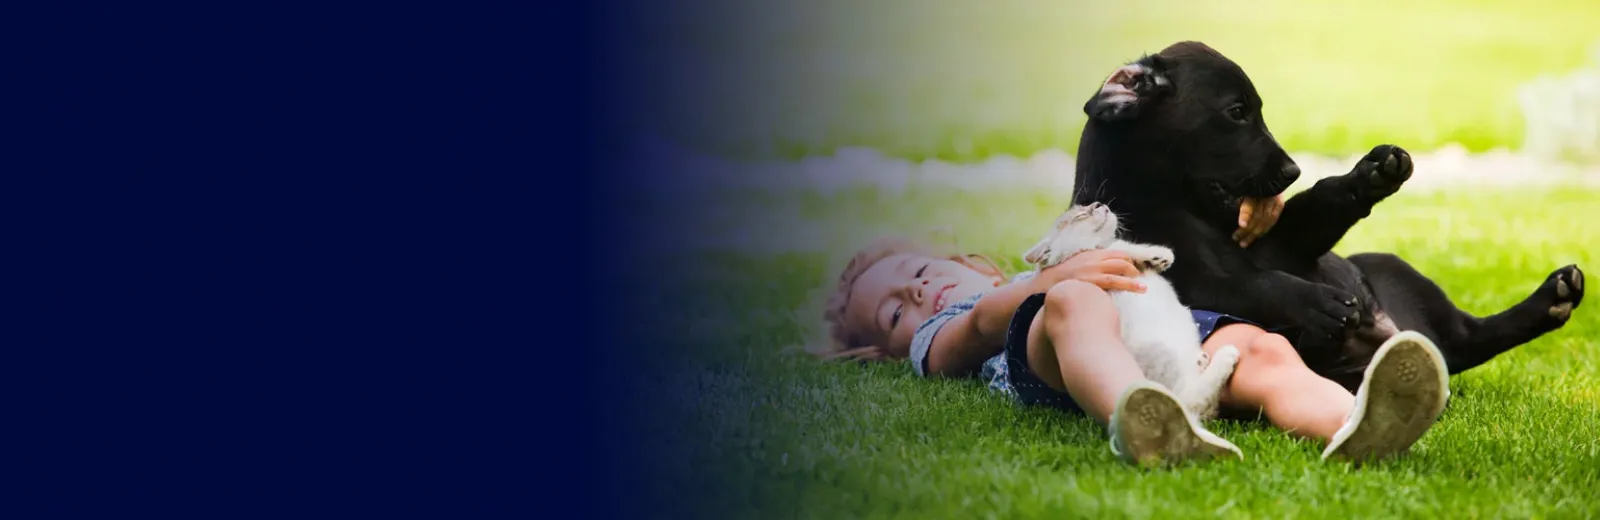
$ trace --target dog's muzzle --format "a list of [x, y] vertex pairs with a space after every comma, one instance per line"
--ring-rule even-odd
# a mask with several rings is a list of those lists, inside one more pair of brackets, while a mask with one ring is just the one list
[[1280, 176], [1283, 180], [1285, 189], [1296, 181], [1301, 174], [1301, 170], [1299, 166], [1291, 160], [1284, 165], [1280, 171]]

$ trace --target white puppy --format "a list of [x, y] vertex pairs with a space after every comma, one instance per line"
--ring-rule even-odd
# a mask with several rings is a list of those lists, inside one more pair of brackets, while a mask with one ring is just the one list
[[1231, 376], [1240, 354], [1232, 344], [1219, 348], [1214, 359], [1207, 361], [1196, 325], [1188, 308], [1181, 303], [1170, 283], [1159, 274], [1173, 264], [1174, 256], [1170, 248], [1154, 245], [1129, 243], [1118, 238], [1118, 218], [1107, 206], [1096, 204], [1072, 206], [1056, 220], [1053, 230], [1024, 254], [1025, 260], [1041, 269], [1057, 264], [1079, 252], [1097, 249], [1109, 249], [1128, 253], [1142, 273], [1138, 280], [1148, 288], [1146, 293], [1112, 291], [1111, 296], [1120, 316], [1123, 341], [1148, 379], [1163, 385], [1172, 392], [1190, 413], [1202, 420], [1216, 416], [1221, 391]]

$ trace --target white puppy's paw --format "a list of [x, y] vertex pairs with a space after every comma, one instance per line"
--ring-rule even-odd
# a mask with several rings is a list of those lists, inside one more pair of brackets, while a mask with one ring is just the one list
[[1163, 272], [1172, 266], [1174, 259], [1174, 254], [1170, 249], [1157, 246], [1159, 251], [1145, 259], [1142, 268], [1148, 271], [1159, 272]]
[[1128, 254], [1141, 271], [1152, 272], [1163, 272], [1173, 264], [1175, 256], [1170, 248], [1158, 245], [1132, 244], [1122, 243], [1115, 248]]

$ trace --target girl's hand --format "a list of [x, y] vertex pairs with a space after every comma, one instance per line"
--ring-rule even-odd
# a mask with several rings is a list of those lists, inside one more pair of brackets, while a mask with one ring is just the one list
[[1239, 229], [1234, 232], [1233, 238], [1242, 248], [1246, 248], [1256, 240], [1265, 234], [1274, 226], [1282, 211], [1285, 203], [1283, 196], [1279, 194], [1271, 197], [1263, 198], [1244, 198], [1241, 202], [1238, 223]]
[[1031, 281], [1033, 292], [1044, 292], [1056, 284], [1068, 280], [1077, 280], [1095, 285], [1105, 290], [1121, 290], [1140, 293], [1146, 292], [1145, 286], [1134, 279], [1141, 275], [1132, 260], [1125, 252], [1107, 250], [1091, 250], [1076, 254], [1059, 264], [1043, 269]]

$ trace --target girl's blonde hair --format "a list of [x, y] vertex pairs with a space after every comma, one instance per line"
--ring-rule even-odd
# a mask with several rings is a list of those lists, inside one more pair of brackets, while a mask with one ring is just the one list
[[1004, 277], [1002, 269], [987, 256], [979, 254], [948, 253], [942, 254], [923, 244], [903, 237], [891, 236], [877, 239], [855, 253], [844, 267], [825, 303], [823, 318], [830, 343], [820, 350], [812, 352], [825, 359], [877, 359], [883, 351], [875, 345], [868, 345], [845, 327], [845, 312], [850, 300], [853, 286], [862, 274], [883, 259], [900, 254], [911, 254], [936, 258], [943, 258], [963, 264], [982, 273], [998, 277]]

